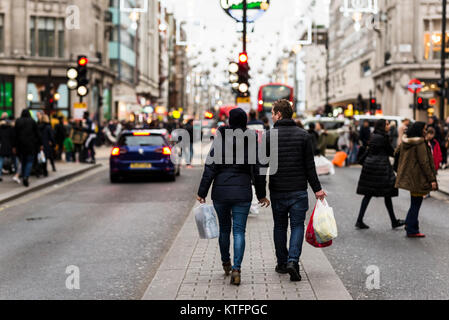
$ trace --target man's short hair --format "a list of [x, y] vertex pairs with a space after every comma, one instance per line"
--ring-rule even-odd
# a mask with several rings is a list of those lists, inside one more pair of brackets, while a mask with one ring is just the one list
[[257, 114], [255, 110], [251, 110], [249, 113], [250, 120], [256, 120], [257, 116]]
[[281, 99], [281, 100], [276, 101], [273, 106], [273, 110], [275, 114], [276, 113], [280, 112], [282, 116], [283, 119], [292, 119], [293, 115], [293, 109], [291, 104], [290, 101], [289, 101], [285, 99]]

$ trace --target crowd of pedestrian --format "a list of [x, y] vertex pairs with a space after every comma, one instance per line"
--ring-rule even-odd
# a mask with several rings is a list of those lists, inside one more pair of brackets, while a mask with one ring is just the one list
[[95, 152], [94, 148], [97, 129], [95, 122], [90, 118], [90, 114], [86, 112], [83, 120], [66, 120], [62, 117], [51, 117], [43, 112], [38, 112], [33, 115], [31, 109], [24, 109], [18, 119], [10, 118], [7, 113], [2, 114], [0, 121], [0, 183], [3, 179], [5, 174], [12, 174], [12, 180], [28, 188], [30, 176], [45, 177], [49, 176], [49, 165], [52, 172], [57, 172], [56, 161], [95, 163]]

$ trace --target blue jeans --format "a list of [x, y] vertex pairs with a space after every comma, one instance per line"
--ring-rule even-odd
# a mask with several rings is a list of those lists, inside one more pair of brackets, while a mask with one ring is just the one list
[[65, 153], [66, 157], [66, 162], [70, 162], [74, 161], [74, 157], [73, 152], [67, 152]]
[[408, 212], [406, 220], [406, 226], [405, 228], [407, 232], [407, 234], [417, 234], [420, 232], [419, 229], [419, 223], [418, 218], [420, 209], [423, 201], [423, 197], [415, 197], [411, 196], [411, 206]]
[[[285, 264], [289, 262], [299, 263], [299, 259], [301, 255], [304, 237], [306, 213], [309, 208], [307, 191], [300, 191], [298, 192], [276, 193], [271, 193], [272, 208], [274, 223], [274, 240], [277, 260], [278, 264]], [[289, 221], [290, 217], [290, 224], [291, 232], [289, 250], [287, 250], [287, 232]]]
[[21, 155], [22, 173], [22, 177], [25, 179], [29, 178], [29, 177], [31, 174], [31, 172], [35, 158], [35, 155]]
[[246, 225], [249, 212], [251, 206], [251, 202], [243, 203], [219, 202], [213, 201], [214, 207], [217, 213], [220, 228], [219, 243], [222, 260], [223, 264], [230, 261], [230, 241], [231, 227], [233, 232], [234, 246], [234, 261], [233, 270], [240, 270], [243, 259], [245, 248], [245, 239]]
[[0, 156], [0, 177], [2, 177], [3, 173], [3, 169], [4, 157]]

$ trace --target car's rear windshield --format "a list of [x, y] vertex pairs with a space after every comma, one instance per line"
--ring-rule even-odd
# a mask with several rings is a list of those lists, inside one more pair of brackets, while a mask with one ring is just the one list
[[344, 126], [344, 122], [324, 122], [323, 124], [326, 130], [334, 130], [342, 128]]
[[162, 136], [158, 135], [140, 136], [129, 135], [126, 135], [122, 136], [119, 142], [120, 145], [133, 147], [134, 146], [163, 146], [166, 144]]

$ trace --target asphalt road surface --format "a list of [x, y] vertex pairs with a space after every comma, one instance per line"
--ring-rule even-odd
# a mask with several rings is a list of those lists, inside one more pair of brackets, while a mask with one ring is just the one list
[[[404, 228], [393, 231], [383, 199], [373, 199], [368, 208], [365, 218], [365, 223], [372, 227], [368, 230], [356, 230], [354, 226], [357, 218], [362, 198], [356, 194], [357, 184], [361, 169], [357, 168], [337, 169], [336, 175], [321, 178], [324, 187], [329, 193], [328, 204], [333, 207], [339, 229], [339, 237], [335, 241], [333, 246], [323, 250], [333, 266], [354, 299], [447, 299], [449, 295], [449, 205], [448, 198], [437, 193], [424, 201], [420, 214], [420, 230], [428, 236], [424, 239], [406, 239]], [[401, 189], [399, 198], [394, 198], [393, 203], [397, 218], [405, 219], [410, 203], [410, 194]], [[375, 275], [380, 275], [377, 289]]]
[[[175, 183], [159, 179], [154, 182], [147, 180], [131, 180], [118, 184], [110, 184], [107, 169], [103, 168], [78, 179], [17, 201], [0, 208], [0, 299], [141, 299], [161, 261], [184, 222], [192, 207], [201, 169], [184, 169], [181, 176]], [[77, 283], [72, 279], [76, 274], [76, 268], [79, 268], [79, 289], [67, 289], [66, 282], [72, 287]], [[74, 265], [75, 269], [66, 268]]]

